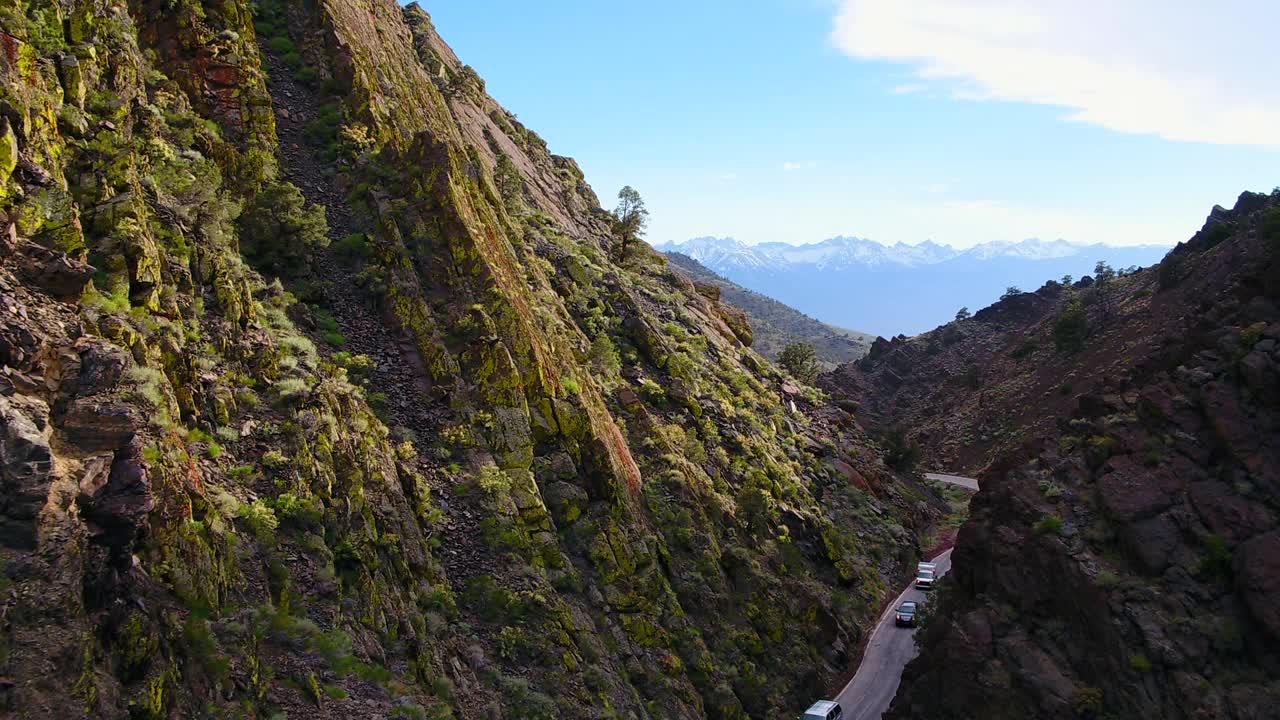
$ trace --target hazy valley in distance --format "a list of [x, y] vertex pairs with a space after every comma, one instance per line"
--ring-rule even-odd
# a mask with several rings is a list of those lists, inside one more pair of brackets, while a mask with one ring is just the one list
[[857, 237], [839, 237], [799, 246], [775, 241], [751, 246], [731, 238], [705, 237], [656, 245], [660, 252], [685, 254], [728, 280], [777, 300], [823, 322], [869, 334], [890, 337], [900, 334], [915, 335], [951, 320], [962, 306], [972, 311], [994, 302], [1012, 285], [1029, 292], [1068, 274], [1076, 278], [1090, 274], [1099, 260], [1119, 269], [1156, 264], [1170, 249], [1161, 245], [1115, 246], [1032, 239], [1016, 242], [992, 242], [961, 250], [930, 241], [915, 245], [900, 243], [889, 246]]

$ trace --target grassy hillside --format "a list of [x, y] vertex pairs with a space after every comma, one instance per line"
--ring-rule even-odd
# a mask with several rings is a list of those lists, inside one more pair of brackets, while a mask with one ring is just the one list
[[829, 370], [841, 364], [861, 358], [869, 349], [874, 336], [822, 323], [774, 299], [742, 287], [720, 276], [689, 256], [678, 253], [668, 253], [667, 257], [673, 265], [690, 276], [696, 282], [719, 288], [720, 297], [728, 304], [740, 308], [746, 313], [754, 333], [753, 349], [775, 362], [783, 349], [790, 342], [805, 342], [813, 345], [824, 370]]

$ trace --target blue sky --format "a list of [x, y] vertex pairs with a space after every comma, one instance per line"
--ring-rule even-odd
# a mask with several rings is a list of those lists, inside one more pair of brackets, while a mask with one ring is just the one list
[[486, 79], [490, 93], [548, 141], [553, 152], [576, 157], [606, 208], [624, 183], [638, 188], [652, 213], [649, 240], [656, 243], [704, 235], [733, 236], [747, 242], [809, 242], [844, 233], [891, 243], [933, 240], [962, 247], [990, 240], [1061, 237], [1081, 242], [1173, 244], [1196, 231], [1213, 204], [1230, 205], [1242, 189], [1269, 190], [1280, 183], [1280, 86], [1266, 29], [1280, 25], [1280, 11], [1268, 0], [1228, 0], [1211, 16], [1199, 0], [1073, 0], [698, 0], [619, 3], [578, 0], [427, 0], [424, 4], [447, 42]]

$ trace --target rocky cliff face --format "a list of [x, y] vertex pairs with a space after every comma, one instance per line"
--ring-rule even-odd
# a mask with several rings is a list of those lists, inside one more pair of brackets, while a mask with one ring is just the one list
[[[1034, 357], [1057, 353], [1047, 364], [1075, 386], [1069, 406], [1037, 399], [1038, 385], [1010, 402], [1031, 405], [1053, 428], [1028, 433], [1016, 447], [996, 448], [953, 556], [955, 569], [921, 635], [922, 655], [909, 666], [891, 714], [894, 718], [1273, 718], [1280, 701], [1280, 626], [1277, 622], [1280, 494], [1280, 272], [1280, 196], [1245, 194], [1233, 210], [1215, 209], [1204, 229], [1155, 268], [1056, 299], [1057, 318], [1040, 332]], [[1037, 341], [1035, 326], [1019, 322], [995, 346]], [[1023, 304], [1049, 302], [1060, 289]], [[1059, 339], [1060, 351], [1042, 349], [1049, 339]], [[1040, 375], [1029, 371], [1003, 389]]]
[[1090, 351], [1086, 366], [1080, 354], [1057, 352], [1052, 331], [1067, 302], [1096, 294], [1091, 276], [1067, 287], [1054, 280], [1035, 291], [1010, 296], [964, 320], [959, 320], [915, 337], [877, 338], [865, 359], [843, 365], [821, 378], [820, 385], [837, 397], [857, 405], [860, 419], [881, 435], [900, 435], [904, 444], [919, 450], [921, 461], [932, 468], [975, 473], [1004, 451], [1018, 446], [1027, 438], [1053, 432], [1055, 418], [1073, 405], [1075, 395], [1090, 388], [1098, 378], [1114, 371], [1121, 358]]
[[450, 52], [421, 8], [383, 0], [181, 0], [22, 0], [0, 9], [0, 708], [23, 717], [448, 717], [717, 718], [774, 717], [827, 690], [888, 590], [916, 557], [916, 539], [934, 514], [922, 491], [887, 471], [855, 420], [745, 348], [739, 318], [646, 249], [617, 259], [606, 216], [573, 160], [559, 156], [484, 93], [482, 80]]

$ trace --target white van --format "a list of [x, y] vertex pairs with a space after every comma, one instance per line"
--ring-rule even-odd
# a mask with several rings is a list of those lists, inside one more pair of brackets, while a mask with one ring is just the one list
[[814, 703], [803, 715], [802, 720], [842, 720], [843, 716], [842, 709], [838, 703], [831, 701], [822, 700]]

